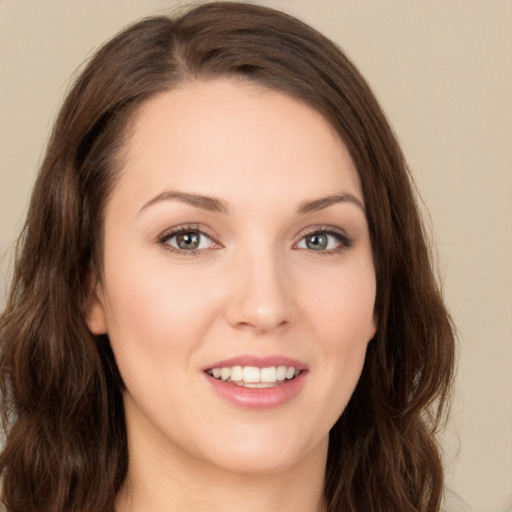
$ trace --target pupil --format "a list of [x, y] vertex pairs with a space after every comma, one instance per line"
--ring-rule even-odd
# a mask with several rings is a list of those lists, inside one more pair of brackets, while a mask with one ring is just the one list
[[306, 243], [309, 249], [318, 250], [325, 249], [327, 246], [327, 237], [324, 235], [312, 234], [314, 235], [309, 235], [306, 240]]
[[177, 243], [180, 249], [188, 250], [192, 250], [196, 249], [199, 245], [199, 235], [196, 233], [189, 232], [187, 233], [183, 233], [177, 236]]

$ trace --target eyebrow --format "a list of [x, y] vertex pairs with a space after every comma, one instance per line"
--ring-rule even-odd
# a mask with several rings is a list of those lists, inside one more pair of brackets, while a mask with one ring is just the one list
[[365, 208], [362, 202], [355, 195], [348, 193], [341, 193], [332, 195], [331, 195], [303, 203], [297, 208], [297, 213], [304, 214], [316, 212], [326, 208], [334, 204], [347, 202], [355, 205], [361, 209], [365, 213]]
[[158, 202], [163, 201], [178, 200], [204, 210], [223, 213], [227, 213], [229, 210], [228, 203], [220, 199], [204, 195], [174, 191], [166, 191], [154, 197], [141, 208], [141, 211]]
[[[228, 213], [230, 209], [227, 202], [214, 197], [199, 194], [174, 191], [165, 191], [144, 204], [140, 211], [158, 202], [163, 201], [179, 200], [192, 206], [209, 211], [221, 213]], [[308, 201], [301, 203], [297, 209], [297, 214], [306, 214], [316, 212], [338, 203], [351, 203], [357, 206], [365, 213], [365, 209], [363, 204], [355, 195], [348, 193], [339, 193]]]

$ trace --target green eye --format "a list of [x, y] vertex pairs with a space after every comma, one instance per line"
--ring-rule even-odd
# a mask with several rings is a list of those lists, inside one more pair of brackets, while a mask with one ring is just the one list
[[323, 234], [314, 233], [305, 237], [305, 244], [308, 249], [315, 250], [324, 250], [328, 248], [329, 241], [329, 237], [327, 235]]
[[310, 233], [302, 237], [295, 247], [297, 249], [304, 249], [319, 252], [323, 252], [328, 254], [338, 252], [353, 246], [353, 240], [348, 237], [345, 233], [336, 231], [332, 229], [328, 230], [322, 229]]

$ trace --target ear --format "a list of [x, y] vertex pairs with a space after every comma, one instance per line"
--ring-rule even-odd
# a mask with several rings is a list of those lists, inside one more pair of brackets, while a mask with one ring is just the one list
[[106, 334], [108, 330], [107, 327], [105, 305], [105, 300], [102, 286], [98, 279], [94, 279], [90, 287], [89, 297], [86, 302], [85, 309], [85, 320], [90, 332], [96, 335]]

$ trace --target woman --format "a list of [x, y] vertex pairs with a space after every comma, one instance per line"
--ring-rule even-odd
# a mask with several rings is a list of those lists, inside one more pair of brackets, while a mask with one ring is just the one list
[[395, 138], [369, 87], [343, 53], [315, 30], [282, 13], [253, 5], [217, 3], [200, 6], [177, 18], [155, 17], [132, 25], [98, 51], [78, 79], [58, 117], [35, 188], [20, 245], [10, 297], [0, 322], [2, 411], [6, 440], [0, 460], [4, 503], [9, 511], [173, 510], [236, 509], [355, 511], [439, 511], [443, 481], [435, 434], [449, 392], [453, 363], [453, 330], [434, 278], [406, 165]]

